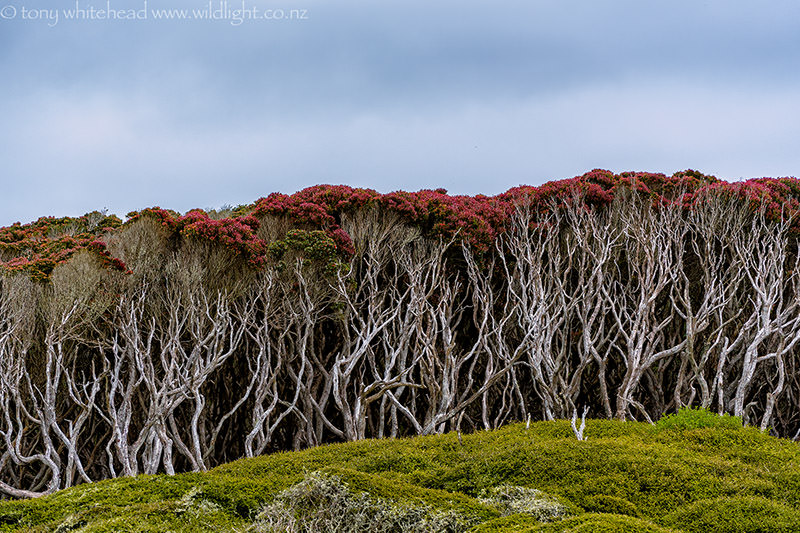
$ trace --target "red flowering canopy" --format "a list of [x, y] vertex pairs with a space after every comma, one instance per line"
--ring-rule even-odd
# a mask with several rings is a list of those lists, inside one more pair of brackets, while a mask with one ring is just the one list
[[103, 238], [143, 217], [155, 219], [173, 239], [198, 239], [226, 247], [258, 269], [269, 261], [269, 243], [258, 237], [258, 228], [269, 217], [283, 218], [299, 230], [324, 232], [335, 246], [335, 252], [345, 259], [355, 252], [350, 236], [340, 226], [342, 217], [367, 208], [376, 208], [396, 214], [407, 223], [418, 227], [425, 236], [462, 239], [478, 251], [488, 251], [498, 236], [504, 232], [516, 205], [524, 201], [537, 209], [545, 210], [562, 201], [570, 201], [577, 196], [590, 208], [603, 208], [609, 206], [620, 190], [634, 190], [651, 198], [656, 205], [677, 203], [688, 209], [712, 194], [748, 201], [755, 209], [763, 206], [771, 219], [795, 215], [800, 207], [800, 181], [794, 178], [761, 178], [730, 184], [690, 169], [670, 176], [655, 173], [627, 172], [619, 174], [597, 169], [580, 176], [546, 183], [540, 186], [519, 186], [495, 196], [472, 196], [450, 195], [443, 189], [410, 192], [400, 191], [382, 194], [372, 190], [345, 186], [317, 185], [290, 195], [274, 193], [250, 205], [238, 207], [229, 218], [217, 219], [200, 210], [193, 210], [183, 215], [156, 207], [130, 213], [124, 225], [117, 217], [95, 212], [76, 218], [43, 218], [26, 225], [16, 224], [0, 229], [0, 269], [7, 271], [25, 271], [36, 280], [47, 280], [55, 265], [66, 261], [78, 250], [87, 250], [95, 254], [107, 268], [126, 272], [127, 268], [123, 262], [109, 254]]

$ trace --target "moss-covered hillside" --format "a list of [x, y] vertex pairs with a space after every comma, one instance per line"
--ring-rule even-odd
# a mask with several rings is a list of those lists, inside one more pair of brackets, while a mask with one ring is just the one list
[[655, 424], [593, 420], [587, 422], [584, 441], [577, 441], [568, 421], [511, 425], [495, 431], [464, 435], [450, 434], [409, 439], [352, 442], [237, 461], [202, 474], [124, 478], [75, 487], [41, 499], [0, 503], [0, 531], [78, 531], [83, 532], [138, 531], [418, 531], [665, 532], [800, 532], [800, 446], [794, 442], [771, 437], [751, 428], [737, 427], [736, 419], [691, 411]]

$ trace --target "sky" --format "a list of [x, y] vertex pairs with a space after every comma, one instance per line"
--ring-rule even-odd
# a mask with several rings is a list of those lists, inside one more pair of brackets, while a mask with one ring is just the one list
[[800, 1], [780, 0], [763, 3], [737, 0], [547, 0], [83, 0], [0, 0], [0, 226], [45, 216], [76, 216], [97, 209], [119, 214], [156, 205], [181, 211], [247, 203], [276, 191], [288, 193], [320, 183], [368, 187], [383, 192], [443, 187], [453, 194], [497, 194], [515, 186], [571, 177], [596, 168], [672, 173], [689, 167], [728, 180], [799, 175], [800, 163]]

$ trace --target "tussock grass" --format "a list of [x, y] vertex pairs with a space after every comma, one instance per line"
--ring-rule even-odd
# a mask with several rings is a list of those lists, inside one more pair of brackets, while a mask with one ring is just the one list
[[[78, 531], [83, 532], [140, 531], [211, 531], [256, 532], [269, 510], [295, 513], [288, 504], [309, 479], [337, 479], [340, 502], [373, 515], [395, 516], [405, 513], [423, 518], [453, 516], [476, 531], [599, 531], [705, 532], [800, 531], [800, 445], [771, 437], [752, 428], [686, 423], [652, 426], [644, 423], [589, 420], [586, 429], [587, 441], [577, 442], [567, 421], [533, 423], [527, 431], [524, 425], [511, 425], [495, 431], [463, 435], [463, 446], [455, 435], [338, 444], [232, 462], [205, 473], [118, 479], [73, 488], [36, 501], [0, 502], [0, 531]], [[524, 505], [523, 499], [557, 502], [559, 512], [541, 516]]]

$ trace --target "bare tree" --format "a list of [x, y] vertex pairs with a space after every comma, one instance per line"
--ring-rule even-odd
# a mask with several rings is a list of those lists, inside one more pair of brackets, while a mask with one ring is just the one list
[[592, 360], [597, 366], [596, 379], [599, 385], [600, 401], [607, 418], [612, 418], [613, 414], [608, 389], [607, 370], [613, 346], [617, 343], [620, 334], [615, 321], [606, 319], [608, 302], [605, 298], [605, 290], [612, 282], [615, 271], [613, 260], [617, 255], [617, 250], [623, 234], [619, 225], [611, 224], [608, 213], [587, 210], [583, 205], [579, 197], [575, 197], [566, 210], [568, 230], [576, 243], [573, 262], [576, 279], [572, 295], [576, 325], [579, 330], [580, 337], [576, 345], [581, 368]]
[[[29, 333], [35, 329], [36, 300], [35, 289], [30, 281], [22, 276], [0, 278], [0, 413], [2, 417], [2, 427], [0, 433], [3, 443], [3, 453], [0, 462], [4, 474], [16, 480], [16, 485], [26, 484], [27, 488], [20, 488], [4, 481], [0, 482], [0, 491], [12, 497], [25, 498], [51, 493], [61, 487], [62, 468], [44, 421], [35, 419], [39, 424], [29, 431], [28, 424], [34, 417], [26, 406], [31, 404], [23, 392], [28, 389], [26, 356], [32, 346], [33, 336]], [[9, 460], [13, 466], [31, 469], [37, 464], [39, 468], [27, 475], [8, 469]], [[38, 480], [46, 479], [47, 485], [40, 490], [34, 486]], [[35, 449], [40, 431], [43, 435], [41, 439], [44, 449]]]
[[[285, 336], [290, 332], [285, 313], [281, 313], [280, 295], [277, 291], [276, 273], [271, 269], [267, 269], [249, 295], [255, 312], [249, 313], [243, 318], [247, 325], [248, 335], [253, 344], [253, 350], [248, 350], [247, 361], [249, 371], [251, 376], [243, 400], [252, 394], [252, 404], [249, 417], [250, 423], [244, 446], [246, 456], [251, 457], [264, 453], [272, 442], [274, 433], [286, 417], [292, 414], [297, 414], [305, 427], [309, 423], [297, 409], [303, 388], [298, 386], [288, 396], [284, 394], [284, 387], [280, 386], [279, 380], [288, 379], [288, 365], [293, 362], [292, 354], [286, 350]], [[293, 374], [296, 382], [304, 383], [304, 377], [309, 364], [308, 358], [302, 358], [299, 369]]]
[[[111, 247], [137, 271], [128, 277], [108, 272], [91, 253], [78, 254], [55, 269], [48, 284], [9, 274], [0, 277], [0, 494], [28, 498], [102, 478], [161, 472], [202, 471], [233, 458], [336, 441], [496, 428], [510, 420], [569, 418], [579, 440], [578, 405], [607, 417], [652, 419], [690, 404], [742, 416], [745, 421], [787, 436], [799, 431], [800, 255], [791, 217], [712, 190], [694, 199], [692, 207], [653, 202], [648, 194], [620, 189], [611, 207], [590, 207], [579, 192], [551, 203], [521, 202], [491, 249], [478, 252], [458, 236], [449, 242], [426, 237], [396, 214], [375, 206], [341, 216], [341, 224], [352, 237], [355, 252], [349, 259], [290, 246], [277, 260], [258, 271], [233, 249], [194, 238], [173, 238], [157, 222], [139, 221], [108, 240]], [[264, 238], [282, 239], [293, 222], [277, 216], [274, 227], [258, 230]]]
[[[753, 380], [760, 365], [769, 361], [776, 365], [779, 378], [776, 388], [768, 393], [767, 402], [761, 426], [764, 430], [769, 423], [777, 396], [782, 392], [785, 380], [785, 359], [800, 339], [800, 315], [797, 310], [800, 303], [800, 284], [797, 257], [790, 266], [787, 255], [788, 247], [787, 234], [791, 221], [787, 216], [776, 224], [768, 223], [765, 218], [765, 211], [762, 207], [753, 218], [747, 231], [738, 232], [735, 242], [735, 252], [743, 267], [743, 272], [751, 288], [751, 312], [740, 331], [739, 338], [744, 339], [742, 343], [743, 350], [738, 353], [735, 362], [741, 361], [741, 369], [733, 400], [733, 411], [736, 416], [747, 418], [745, 402]], [[791, 267], [787, 275], [787, 266]]]
[[677, 290], [676, 271], [680, 266], [685, 228], [678, 208], [673, 206], [653, 207], [632, 193], [626, 204], [616, 208], [624, 237], [622, 243], [624, 255], [617, 257], [618, 266], [615, 278], [611, 285], [603, 288], [608, 310], [616, 323], [622, 342], [618, 347], [626, 371], [617, 392], [615, 418], [624, 419], [631, 415], [630, 406], [634, 407], [650, 422], [650, 416], [645, 407], [633, 397], [645, 372], [661, 359], [673, 356], [684, 348], [687, 339], [668, 338], [669, 329], [679, 318], [676, 309], [670, 305], [658, 305]]

